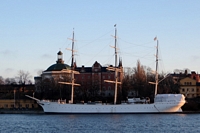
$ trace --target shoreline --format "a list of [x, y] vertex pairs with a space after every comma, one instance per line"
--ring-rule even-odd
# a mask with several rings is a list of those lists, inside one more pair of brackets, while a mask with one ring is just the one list
[[[42, 111], [44, 110], [12, 110], [4, 109], [0, 109], [0, 114], [46, 114]], [[160, 113], [163, 114], [200, 114], [200, 111], [185, 111], [181, 112], [169, 113]], [[152, 114], [150, 113], [140, 113], [143, 114]], [[155, 114], [160, 114], [158, 113], [152, 113]]]

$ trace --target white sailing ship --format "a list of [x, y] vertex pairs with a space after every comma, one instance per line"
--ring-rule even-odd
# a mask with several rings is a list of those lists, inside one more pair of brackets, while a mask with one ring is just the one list
[[[119, 113], [173, 113], [182, 112], [181, 106], [182, 107], [185, 103], [185, 99], [184, 95], [180, 94], [157, 94], [158, 78], [157, 66], [158, 62], [158, 39], [157, 42], [156, 63], [156, 80], [154, 84], [155, 84], [155, 94], [154, 103], [150, 103], [148, 99], [142, 100], [139, 98], [129, 98], [128, 101], [120, 104], [116, 104], [117, 94], [117, 85], [122, 83], [118, 81], [117, 73], [121, 71], [117, 67], [117, 63], [116, 38], [116, 25], [115, 28], [115, 47], [114, 45], [115, 51], [115, 67], [108, 67], [107, 70], [114, 71], [115, 71], [115, 81], [113, 81], [105, 80], [105, 82], [115, 83], [115, 85], [114, 104], [100, 103], [102, 102], [94, 103], [87, 103], [75, 104], [73, 103], [74, 87], [75, 85], [80, 86], [79, 84], [75, 84], [74, 81], [74, 74], [78, 74], [80, 73], [76, 71], [75, 72], [73, 67], [69, 70], [61, 70], [65, 73], [70, 73], [71, 75], [71, 81], [70, 83], [66, 82], [60, 82], [58, 83], [64, 84], [68, 84], [72, 86], [71, 95], [71, 100], [68, 102], [65, 100], [52, 101], [48, 100], [40, 100], [34, 97], [33, 97], [26, 95], [28, 97], [37, 101], [37, 102], [43, 109], [45, 113], [112, 113], [110, 114]], [[73, 64], [74, 56], [73, 52], [74, 42], [74, 34], [73, 32], [72, 47], [72, 62]]]

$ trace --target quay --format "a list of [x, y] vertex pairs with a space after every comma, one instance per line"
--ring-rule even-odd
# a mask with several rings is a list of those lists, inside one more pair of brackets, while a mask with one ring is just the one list
[[4, 109], [0, 109], [0, 114], [44, 114], [43, 110], [16, 110]]

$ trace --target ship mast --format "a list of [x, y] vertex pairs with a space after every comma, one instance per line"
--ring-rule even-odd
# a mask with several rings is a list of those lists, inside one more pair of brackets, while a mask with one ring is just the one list
[[158, 80], [158, 41], [156, 37], [157, 44], [156, 49], [156, 70], [155, 75], [156, 73], [155, 78], [155, 97], [157, 94]]
[[170, 74], [166, 76], [166, 77], [159, 81], [158, 76], [158, 59], [159, 61], [158, 56], [158, 49], [159, 41], [157, 40], [157, 36], [156, 38], [155, 36], [154, 41], [157, 41], [156, 52], [156, 65], [155, 78], [155, 82], [148, 82], [151, 84], [155, 84], [155, 89], [154, 96], [158, 95], [157, 94], [158, 86], [159, 83], [169, 76], [170, 76]]
[[117, 67], [117, 46], [116, 48], [117, 40], [117, 31], [116, 24], [114, 25], [115, 29], [115, 37], [114, 35], [115, 41], [115, 48], [114, 46], [115, 50], [115, 67]]
[[[117, 41], [117, 35], [116, 37], [117, 33], [116, 23], [115, 25], [115, 37], [114, 35], [115, 39], [115, 67], [117, 70], [117, 49], [116, 45]], [[117, 98], [117, 86], [118, 74], [117, 76], [118, 73], [116, 69], [115, 72], [115, 93], [114, 100], [114, 104], [116, 104]]]
[[72, 48], [71, 52], [72, 50], [72, 55], [71, 68], [72, 72], [71, 70], [71, 80], [72, 84], [71, 95], [71, 103], [73, 103], [74, 91], [74, 30], [73, 28], [73, 32], [72, 43]]
[[77, 85], [75, 86], [80, 86], [80, 84], [77, 84], [73, 81], [75, 81], [74, 74], [81, 74], [79, 72], [74, 70], [75, 69], [74, 66], [74, 51], [75, 53], [74, 48], [74, 31], [73, 29], [73, 34], [72, 39], [69, 40], [72, 40], [72, 49], [66, 49], [72, 51], [72, 57], [71, 66], [71, 70], [67, 69], [63, 69], [62, 71], [63, 73], [67, 73], [71, 74], [71, 82], [58, 82], [62, 84], [67, 84], [72, 86], [71, 91], [71, 99], [69, 103], [73, 104], [74, 90], [74, 86]]
[[118, 82], [118, 72], [121, 72], [121, 69], [117, 68], [117, 45], [116, 47], [117, 39], [117, 31], [116, 24], [114, 25], [115, 29], [115, 37], [114, 35], [115, 41], [115, 46], [113, 47], [114, 46], [110, 46], [115, 49], [115, 67], [108, 67], [107, 70], [114, 71], [115, 71], [115, 81], [105, 80], [104, 81], [104, 82], [115, 83], [115, 89], [114, 100], [114, 104], [116, 104], [117, 98], [117, 85], [122, 83], [120, 82]]
[[71, 41], [72, 39], [72, 49], [71, 52], [72, 50], [72, 54], [71, 67], [73, 71], [74, 69], [74, 28], [73, 30], [73, 35]]

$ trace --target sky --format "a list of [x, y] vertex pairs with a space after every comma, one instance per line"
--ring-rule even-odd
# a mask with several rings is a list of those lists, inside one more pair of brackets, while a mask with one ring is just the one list
[[159, 71], [170, 73], [177, 69], [183, 70], [187, 68], [192, 71], [200, 72], [200, 21], [200, 0], [138, 0], [62, 0], [57, 1], [53, 0], [0, 0], [0, 75], [4, 78], [15, 78], [20, 70], [29, 72], [33, 79], [50, 66], [56, 63], [58, 50], [63, 51], [63, 58], [66, 64], [71, 64], [71, 52], [65, 49], [71, 47], [71, 41], [73, 29], [75, 34], [75, 51], [76, 49], [75, 59], [78, 66], [91, 67], [97, 60], [103, 67], [107, 64], [114, 64], [114, 49], [109, 46], [114, 46], [115, 23], [117, 30], [117, 37], [118, 57], [122, 58], [123, 67], [135, 67], [138, 59], [142, 65], [155, 69], [155, 62], [156, 42], [153, 37], [157, 37], [159, 44], [159, 61], [160, 67]]

